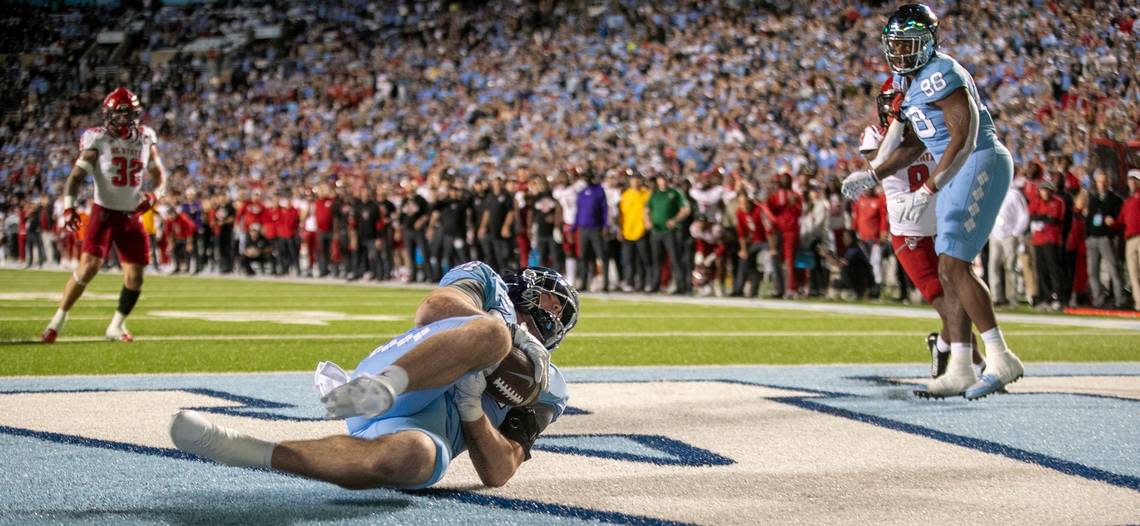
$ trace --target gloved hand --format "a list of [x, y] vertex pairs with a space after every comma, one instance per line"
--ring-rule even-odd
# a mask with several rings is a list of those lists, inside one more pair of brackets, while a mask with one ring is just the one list
[[925, 184], [919, 190], [904, 194], [896, 198], [896, 202], [902, 205], [901, 220], [908, 223], [916, 223], [927, 207], [933, 200], [934, 195]]
[[875, 187], [878, 183], [878, 179], [872, 171], [868, 170], [853, 172], [843, 180], [841, 190], [842, 195], [849, 200], [854, 200], [867, 191]]
[[548, 390], [548, 369], [550, 361], [550, 353], [542, 343], [533, 335], [529, 332], [524, 324], [509, 325], [512, 333], [512, 346], [521, 350], [530, 358], [534, 365], [534, 379], [540, 387], [540, 392]]
[[63, 215], [66, 229], [71, 232], [78, 232], [81, 226], [81, 221], [76, 208], [72, 207], [64, 209]]
[[473, 422], [484, 416], [482, 401], [482, 396], [486, 388], [486, 380], [483, 372], [477, 371], [463, 376], [456, 384], [455, 400], [460, 417], [463, 422]]
[[157, 202], [157, 198], [155, 194], [151, 192], [143, 192], [143, 198], [137, 206], [133, 213], [140, 214], [144, 213], [154, 207]]

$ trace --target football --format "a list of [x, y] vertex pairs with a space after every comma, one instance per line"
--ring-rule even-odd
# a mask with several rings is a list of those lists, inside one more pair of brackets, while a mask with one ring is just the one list
[[524, 352], [517, 348], [512, 348], [497, 368], [486, 377], [487, 385], [486, 391], [492, 398], [501, 403], [510, 406], [525, 406], [535, 402], [540, 392], [539, 386], [534, 377], [534, 366], [532, 361]]

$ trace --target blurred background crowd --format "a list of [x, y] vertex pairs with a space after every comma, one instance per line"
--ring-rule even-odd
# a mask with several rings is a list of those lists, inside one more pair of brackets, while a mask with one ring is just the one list
[[[78, 136], [98, 121], [97, 106], [108, 91], [123, 84], [140, 95], [170, 174], [171, 195], [145, 218], [156, 269], [172, 272], [265, 274], [432, 281], [456, 263], [477, 257], [502, 270], [537, 263], [559, 268], [587, 291], [648, 291], [726, 295], [886, 297], [907, 301], [913, 292], [891, 253], [881, 195], [846, 203], [838, 193], [840, 179], [864, 164], [857, 151], [861, 130], [875, 121], [874, 95], [888, 74], [878, 46], [880, 29], [895, 4], [871, 2], [544, 1], [532, 2], [305, 2], [123, 3], [112, 7], [10, 7], [1, 17], [0, 137], [3, 256], [11, 265], [74, 264], [78, 237], [61, 231], [60, 188], [76, 157]], [[1140, 250], [1140, 199], [1127, 170], [1140, 166], [1140, 98], [1136, 4], [1128, 2], [932, 2], [941, 17], [940, 47], [970, 70], [1018, 171], [1007, 209], [978, 265], [1000, 302], [1026, 302], [1053, 309], [1069, 304], [1134, 307], [1139, 269], [1124, 254]]]

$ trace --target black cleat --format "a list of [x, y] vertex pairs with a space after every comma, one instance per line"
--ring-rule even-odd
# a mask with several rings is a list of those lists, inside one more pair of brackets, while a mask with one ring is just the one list
[[937, 350], [937, 345], [938, 333], [930, 333], [927, 337], [926, 342], [931, 358], [931, 378], [937, 378], [944, 374], [948, 364], [950, 352], [941, 352]]

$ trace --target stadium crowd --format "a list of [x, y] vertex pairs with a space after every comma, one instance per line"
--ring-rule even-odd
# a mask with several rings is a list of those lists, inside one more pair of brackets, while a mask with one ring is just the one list
[[[113, 84], [126, 84], [140, 94], [170, 170], [173, 194], [145, 218], [155, 267], [175, 272], [233, 272], [430, 281], [461, 260], [481, 258], [500, 270], [536, 262], [567, 272], [585, 290], [612, 290], [771, 296], [908, 294], [908, 283], [891, 255], [881, 194], [846, 203], [838, 192], [841, 177], [863, 165], [857, 150], [861, 130], [874, 122], [874, 94], [887, 75], [877, 35], [891, 6], [859, 3], [771, 3], [762, 8], [735, 2], [534, 2], [400, 3], [355, 1], [337, 4], [290, 2], [281, 5], [161, 7], [146, 12], [89, 8], [45, 15], [31, 7], [0, 41], [8, 59], [3, 84], [9, 111], [0, 127], [4, 254], [27, 265], [75, 261], [76, 237], [61, 231], [59, 195], [83, 128], [97, 124], [94, 108]], [[1099, 306], [1140, 305], [1140, 181], [1100, 170], [1090, 151], [1093, 138], [1126, 141], [1140, 136], [1140, 93], [1134, 4], [1019, 1], [940, 4], [940, 46], [969, 68], [1017, 167], [1014, 186], [981, 268], [1001, 302], [1028, 302], [1051, 309], [1076, 301]], [[128, 53], [82, 54], [99, 30], [141, 28]], [[77, 73], [107, 59], [119, 65], [114, 82]], [[198, 39], [229, 42], [201, 52], [186, 50]], [[266, 39], [248, 38], [261, 26], [277, 27], [278, 37]], [[19, 63], [16, 52], [43, 58]]]

